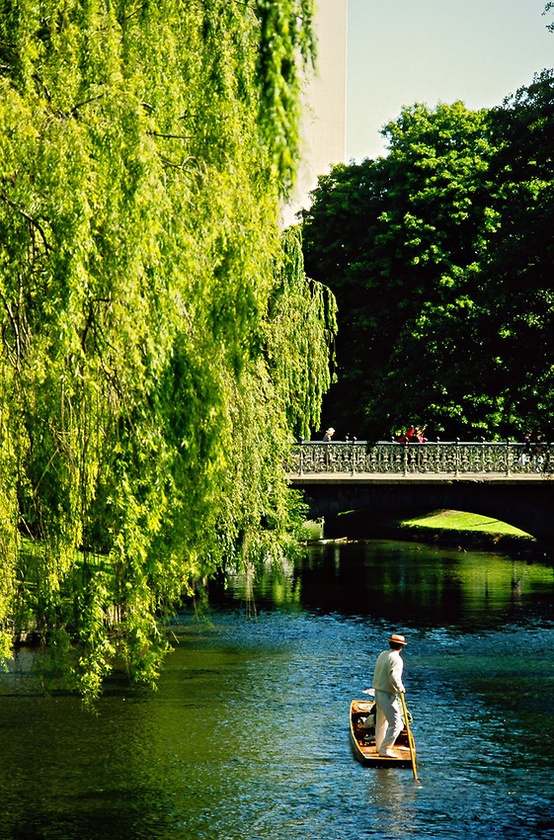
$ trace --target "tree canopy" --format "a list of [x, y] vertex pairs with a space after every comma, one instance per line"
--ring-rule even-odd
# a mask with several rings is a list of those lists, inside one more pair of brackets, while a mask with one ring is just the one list
[[153, 682], [166, 645], [158, 621], [216, 570], [229, 563], [253, 564], [284, 552], [301, 520], [299, 499], [287, 489], [282, 463], [288, 443], [318, 421], [321, 395], [329, 383], [328, 352], [335, 326], [333, 297], [305, 276], [298, 230], [279, 236], [280, 202], [294, 178], [298, 141], [298, 100], [304, 69], [313, 58], [312, 0], [218, 0], [109, 2], [102, 0], [4, 0], [0, 4], [0, 541], [0, 625], [3, 656], [9, 656], [13, 640], [31, 633], [47, 641], [80, 691], [89, 699], [99, 693], [104, 675], [122, 661], [135, 678]]
[[552, 249], [547, 231], [552, 219], [552, 150], [554, 73], [546, 71], [495, 109], [471, 111], [461, 102], [431, 108], [418, 104], [404, 108], [398, 118], [383, 129], [390, 147], [386, 157], [335, 167], [329, 176], [320, 177], [311, 208], [304, 213], [304, 247], [308, 274], [329, 285], [337, 296], [339, 329], [337, 352], [339, 379], [324, 402], [325, 417], [338, 428], [368, 439], [388, 437], [407, 423], [427, 424], [431, 435], [497, 437], [521, 432], [527, 425], [549, 431], [552, 423], [552, 350], [548, 337], [552, 327]]

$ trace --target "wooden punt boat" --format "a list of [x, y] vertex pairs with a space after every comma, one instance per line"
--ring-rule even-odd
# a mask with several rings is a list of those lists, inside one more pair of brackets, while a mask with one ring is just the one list
[[[373, 700], [352, 700], [350, 706], [350, 734], [352, 750], [356, 759], [365, 765], [388, 767], [412, 767], [412, 756], [410, 750], [408, 730], [404, 728], [398, 737], [392, 750], [396, 757], [382, 757], [376, 752], [375, 743], [375, 720], [376, 708]], [[415, 754], [415, 744], [412, 739], [413, 746]]]

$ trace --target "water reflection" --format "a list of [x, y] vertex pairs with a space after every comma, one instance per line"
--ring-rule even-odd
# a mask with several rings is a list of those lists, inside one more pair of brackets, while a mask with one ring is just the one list
[[399, 778], [399, 774], [397, 770], [390, 768], [383, 768], [369, 775], [367, 795], [368, 801], [376, 828], [380, 829], [384, 835], [399, 838], [412, 836], [414, 828], [414, 807], [420, 784], [414, 782], [413, 778], [405, 774]]
[[546, 617], [550, 614], [553, 574], [552, 566], [500, 554], [448, 550], [410, 543], [371, 541], [313, 545], [304, 560], [283, 571], [268, 567], [255, 586], [241, 575], [229, 576], [227, 583], [233, 598], [253, 599], [262, 604], [298, 606], [320, 612], [339, 612], [346, 615], [367, 615], [405, 625], [415, 623], [420, 627], [452, 626], [485, 628], [527, 617], [529, 612]]

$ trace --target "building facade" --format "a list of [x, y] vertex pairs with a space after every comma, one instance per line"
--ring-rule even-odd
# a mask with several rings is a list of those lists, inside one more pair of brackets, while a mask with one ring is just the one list
[[315, 27], [317, 42], [317, 57], [316, 68], [312, 76], [307, 82], [304, 98], [304, 110], [301, 131], [303, 155], [291, 203], [286, 207], [283, 216], [284, 226], [295, 223], [297, 211], [310, 205], [309, 193], [317, 186], [317, 176], [328, 173], [331, 165], [345, 161], [346, 135], [347, 32], [348, 12], [348, 0], [317, 0]]

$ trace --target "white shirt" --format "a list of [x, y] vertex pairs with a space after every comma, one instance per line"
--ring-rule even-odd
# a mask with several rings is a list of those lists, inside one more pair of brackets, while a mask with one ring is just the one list
[[405, 691], [402, 679], [403, 665], [403, 661], [399, 651], [391, 649], [381, 652], [376, 661], [372, 685], [375, 690], [382, 691], [392, 694], [400, 693]]

